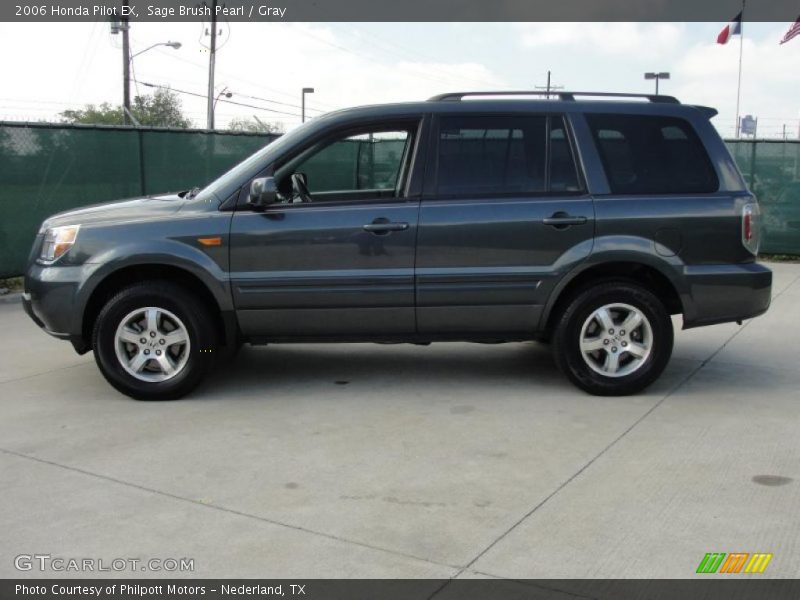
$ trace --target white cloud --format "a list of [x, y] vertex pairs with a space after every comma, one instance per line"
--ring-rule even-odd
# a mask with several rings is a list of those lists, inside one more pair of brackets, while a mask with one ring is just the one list
[[[280, 112], [263, 111], [220, 101], [217, 108], [217, 126], [224, 126], [232, 117], [257, 115], [266, 121], [279, 121], [289, 126], [299, 123], [300, 88], [312, 85], [317, 91], [307, 99], [309, 107], [325, 109], [372, 103], [423, 100], [440, 92], [463, 89], [508, 87], [508, 83], [479, 62], [460, 60], [450, 61], [420, 58], [411, 48], [380, 46], [380, 41], [358, 35], [358, 31], [324, 24], [236, 23], [231, 26], [231, 35], [217, 54], [216, 91], [226, 86], [234, 94], [230, 101], [268, 107]], [[107, 23], [77, 24], [39, 24], [34, 36], [31, 23], [16, 28], [7, 28], [0, 38], [0, 53], [20, 55], [20, 60], [0, 62], [0, 76], [5, 83], [0, 99], [0, 119], [53, 120], [59, 111], [88, 103], [121, 102], [121, 84], [119, 36], [109, 36]], [[183, 42], [181, 50], [156, 48], [134, 59], [136, 79], [204, 95], [207, 88], [208, 53], [201, 42], [207, 43], [200, 23], [133, 23], [130, 41], [135, 51], [169, 39]], [[181, 95], [185, 111], [198, 127], [205, 124], [206, 100], [188, 95]], [[60, 42], [65, 27], [70, 28], [71, 37], [84, 43], [64, 45]], [[275, 100], [292, 106], [262, 102], [252, 96]], [[139, 84], [142, 94], [153, 91]], [[309, 109], [309, 116], [320, 113]]]
[[[398, 55], [377, 54], [366, 39], [363, 45], [355, 37], [345, 37], [342, 33], [324, 25], [297, 24], [290, 27], [278, 25], [269, 27], [269, 46], [287, 49], [278, 56], [267, 56], [260, 76], [254, 77], [252, 73], [252, 43], [247, 43], [247, 37], [255, 34], [254, 27], [263, 32], [263, 26], [239, 26], [236, 31], [242, 42], [238, 47], [232, 42], [227, 55], [219, 54], [220, 82], [228, 74], [238, 77], [247, 76], [246, 87], [259, 84], [259, 78], [267, 85], [275, 88], [300, 90], [303, 86], [313, 86], [318, 91], [308, 99], [313, 106], [314, 100], [335, 99], [337, 106], [416, 100], [423, 100], [432, 95], [452, 89], [476, 87], [476, 81], [484, 82], [485, 87], [503, 87], [507, 84], [481, 64], [470, 62], [439, 62], [402, 58]], [[245, 76], [239, 65], [247, 65]]]
[[[763, 135], [776, 135], [784, 122], [789, 122], [792, 137], [796, 136], [797, 119], [800, 114], [800, 99], [797, 95], [800, 66], [800, 52], [786, 45], [778, 45], [783, 28], [777, 28], [758, 39], [744, 38], [743, 54], [741, 104], [740, 113], [761, 116], [759, 127]], [[739, 54], [739, 39], [735, 38], [725, 46], [711, 42], [695, 45], [687, 49], [674, 69], [681, 76], [676, 93], [686, 103], [699, 102], [716, 107], [721, 113], [715, 123], [726, 136], [735, 132], [735, 112]]]
[[681, 24], [667, 23], [638, 23], [632, 22], [602, 23], [590, 22], [588, 23], [529, 23], [519, 24], [522, 45], [529, 48], [556, 47], [568, 46], [572, 49], [579, 48], [589, 51], [612, 55], [634, 55], [639, 58], [649, 58], [655, 55], [667, 55], [683, 44], [684, 28]]
[[[672, 80], [661, 84], [661, 92], [674, 95], [685, 103], [712, 106], [721, 113], [712, 121], [726, 137], [735, 133], [736, 97], [739, 51], [739, 37], [723, 46], [715, 43], [716, 33], [724, 26], [694, 25], [662, 23], [529, 23], [516, 25], [519, 43], [530, 58], [553, 68], [556, 81], [570, 88], [633, 92], [652, 91], [652, 82], [643, 81], [644, 71], [670, 71]], [[759, 117], [759, 135], [778, 136], [786, 122], [788, 135], [797, 138], [800, 106], [797, 83], [800, 66], [800, 52], [789, 44], [782, 46], [778, 44], [786, 29], [786, 24], [745, 24], [740, 114], [752, 114]]]
[[[216, 123], [223, 126], [234, 116], [253, 116], [290, 125], [299, 121], [300, 88], [313, 85], [317, 91], [308, 98], [309, 107], [327, 109], [370, 103], [421, 100], [438, 93], [470, 89], [526, 89], [543, 84], [548, 70], [552, 70], [554, 84], [574, 89], [634, 92], [652, 92], [653, 83], [642, 78], [645, 71], [670, 71], [673, 77], [660, 88], [685, 102], [715, 106], [721, 113], [713, 122], [726, 134], [733, 133], [738, 55], [738, 37], [724, 47], [713, 43], [721, 24], [627, 23], [578, 23], [348, 24], [232, 23], [230, 39], [217, 56], [217, 92], [225, 85], [235, 94], [231, 100], [291, 113], [287, 115], [219, 102]], [[87, 103], [120, 102], [121, 85], [119, 36], [110, 36], [106, 22], [65, 24], [45, 23], [0, 24], [0, 54], [15, 58], [0, 62], [0, 119], [53, 119], [59, 111]], [[787, 24], [746, 24], [741, 112], [760, 116], [760, 132], [777, 134], [784, 118], [793, 133], [797, 131], [800, 105], [796, 82], [800, 67], [800, 39], [778, 46]], [[135, 58], [137, 78], [205, 95], [208, 57], [200, 23], [133, 23], [131, 40], [135, 51], [169, 39], [183, 42], [181, 50], [157, 48]], [[183, 95], [184, 109], [199, 127], [205, 124], [206, 99]], [[268, 104], [247, 96], [271, 99], [291, 105]]]

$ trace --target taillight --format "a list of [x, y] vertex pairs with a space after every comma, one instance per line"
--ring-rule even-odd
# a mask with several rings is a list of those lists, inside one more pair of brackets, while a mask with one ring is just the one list
[[760, 209], [758, 203], [750, 203], [743, 206], [742, 217], [742, 243], [752, 254], [757, 255], [760, 243]]

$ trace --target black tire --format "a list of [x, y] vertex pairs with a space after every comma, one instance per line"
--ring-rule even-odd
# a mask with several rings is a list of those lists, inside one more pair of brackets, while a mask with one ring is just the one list
[[[217, 344], [214, 317], [207, 306], [195, 298], [181, 286], [167, 281], [146, 281], [122, 289], [105, 304], [96, 320], [93, 331], [93, 348], [96, 362], [106, 380], [116, 389], [132, 398], [144, 400], [166, 400], [177, 399], [191, 392], [200, 382], [212, 365]], [[188, 333], [189, 347], [185, 364], [175, 375], [164, 381], [143, 381], [130, 374], [123, 366], [118, 356], [115, 338], [117, 329], [128, 314], [145, 307], [155, 307], [170, 312], [180, 320]]]
[[[602, 396], [617, 396], [635, 394], [653, 383], [661, 374], [669, 361], [673, 346], [673, 330], [671, 318], [661, 301], [649, 290], [633, 282], [621, 281], [607, 281], [584, 288], [573, 296], [556, 321], [553, 336], [553, 349], [555, 361], [560, 369], [577, 386], [590, 394]], [[588, 363], [580, 347], [582, 328], [592, 314], [603, 306], [621, 304], [632, 306], [646, 317], [652, 332], [649, 354], [633, 372], [618, 377], [607, 376], [597, 372]], [[602, 356], [609, 350], [603, 349], [596, 356]], [[624, 360], [632, 361], [633, 357], [627, 354]], [[640, 329], [633, 335], [641, 335]]]

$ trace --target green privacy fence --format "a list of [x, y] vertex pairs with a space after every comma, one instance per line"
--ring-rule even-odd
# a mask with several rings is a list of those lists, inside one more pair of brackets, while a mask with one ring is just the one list
[[[41, 222], [49, 215], [83, 205], [146, 194], [178, 190], [205, 184], [276, 137], [270, 134], [224, 133], [190, 130], [14, 123], [0, 122], [0, 278], [22, 273], [34, 237]], [[729, 141], [729, 147], [752, 189], [762, 203], [764, 230], [763, 252], [800, 254], [800, 141]], [[381, 153], [391, 154], [400, 150], [395, 142], [369, 148], [349, 148], [365, 158], [358, 160], [358, 179], [370, 180], [370, 187], [394, 175], [385, 171]]]
[[0, 122], [0, 207], [2, 211], [0, 222], [0, 278], [22, 273], [39, 224], [49, 215], [76, 207], [110, 200], [184, 189], [205, 184], [275, 138], [275, 134], [211, 133], [201, 130], [192, 130]]
[[800, 255], [800, 140], [738, 140], [726, 142], [751, 190], [758, 198], [761, 206], [763, 234], [761, 252]]

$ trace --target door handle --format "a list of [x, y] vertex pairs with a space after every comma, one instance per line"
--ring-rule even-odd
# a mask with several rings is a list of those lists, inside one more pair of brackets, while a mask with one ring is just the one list
[[376, 234], [383, 234], [391, 232], [407, 230], [410, 225], [406, 222], [391, 222], [381, 221], [376, 219], [376, 222], [375, 222], [361, 226], [365, 231]]
[[558, 228], [565, 228], [572, 225], [579, 225], [584, 224], [589, 220], [584, 216], [572, 216], [567, 213], [559, 211], [555, 213], [551, 216], [543, 219], [542, 222], [546, 225], [552, 226]]

